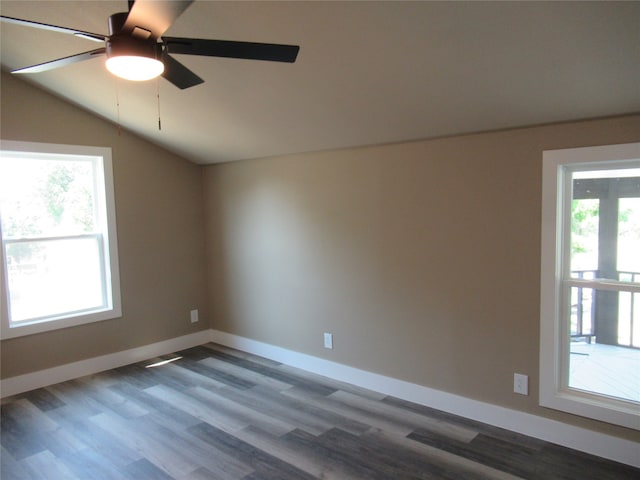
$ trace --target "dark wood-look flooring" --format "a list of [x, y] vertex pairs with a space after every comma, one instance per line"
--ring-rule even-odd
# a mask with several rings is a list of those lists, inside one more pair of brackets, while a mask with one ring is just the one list
[[[293, 479], [544, 479], [640, 479], [640, 470], [612, 462], [308, 373], [275, 362], [209, 343], [171, 355], [17, 395], [3, 400], [1, 421], [2, 479], [78, 479], [83, 480], [106, 479]], [[183, 358], [161, 366], [145, 368], [153, 362], [178, 356]]]

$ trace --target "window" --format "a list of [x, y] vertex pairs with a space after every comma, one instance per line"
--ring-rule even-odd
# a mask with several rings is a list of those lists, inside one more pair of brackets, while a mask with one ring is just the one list
[[2, 274], [0, 305], [2, 338], [9, 338], [113, 318], [121, 316], [111, 156], [109, 148], [2, 141], [0, 152], [0, 222]]
[[640, 430], [640, 143], [629, 144], [547, 151], [543, 155], [540, 373], [540, 405]]

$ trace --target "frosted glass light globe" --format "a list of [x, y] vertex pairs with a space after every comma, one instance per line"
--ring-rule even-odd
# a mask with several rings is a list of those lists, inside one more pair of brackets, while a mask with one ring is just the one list
[[114, 56], [107, 59], [106, 64], [107, 69], [113, 74], [124, 79], [136, 81], [145, 81], [155, 78], [163, 73], [164, 69], [164, 64], [160, 61], [153, 58], [141, 56], [124, 56]]

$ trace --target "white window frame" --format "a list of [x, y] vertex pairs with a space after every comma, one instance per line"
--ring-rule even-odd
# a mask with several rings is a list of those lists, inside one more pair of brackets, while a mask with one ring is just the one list
[[[610, 423], [640, 430], [640, 406], [636, 402], [626, 401], [569, 388], [568, 384], [569, 340], [567, 319], [562, 313], [568, 309], [564, 307], [565, 289], [570, 288], [572, 282], [589, 288], [610, 289], [613, 283], [617, 289], [624, 282], [610, 282], [603, 280], [588, 280], [570, 279], [568, 252], [563, 252], [562, 247], [570, 234], [570, 222], [563, 221], [570, 215], [571, 187], [571, 173], [575, 168], [611, 169], [634, 166], [640, 166], [640, 143], [543, 151], [541, 274], [540, 372], [539, 403], [543, 406]], [[640, 292], [640, 286], [625, 283], [624, 288], [634, 292]]]
[[105, 215], [98, 215], [102, 240], [100, 250], [103, 257], [101, 263], [105, 273], [105, 283], [102, 287], [106, 294], [106, 306], [88, 311], [47, 317], [30, 321], [11, 322], [9, 312], [8, 274], [6, 261], [4, 257], [5, 245], [4, 237], [0, 251], [0, 267], [2, 271], [0, 277], [0, 336], [3, 340], [37, 333], [122, 317], [120, 285], [114, 191], [111, 148], [105, 147], [83, 146], [0, 140], [0, 150], [4, 153], [14, 153], [21, 155], [28, 153], [50, 154], [73, 157], [78, 156], [89, 158], [96, 166], [96, 191], [98, 196], [99, 210], [105, 211]]

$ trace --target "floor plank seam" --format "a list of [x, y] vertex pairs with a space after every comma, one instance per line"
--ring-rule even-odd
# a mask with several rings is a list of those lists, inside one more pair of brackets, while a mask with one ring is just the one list
[[374, 480], [378, 479], [565, 480], [580, 479], [619, 480], [640, 478], [640, 470], [511, 432], [316, 375], [283, 364], [215, 344], [208, 344], [24, 393], [3, 400], [0, 410], [1, 477], [5, 479], [90, 480], [104, 478], [127, 479], [194, 480], [208, 478], [236, 480], [281, 479]]

